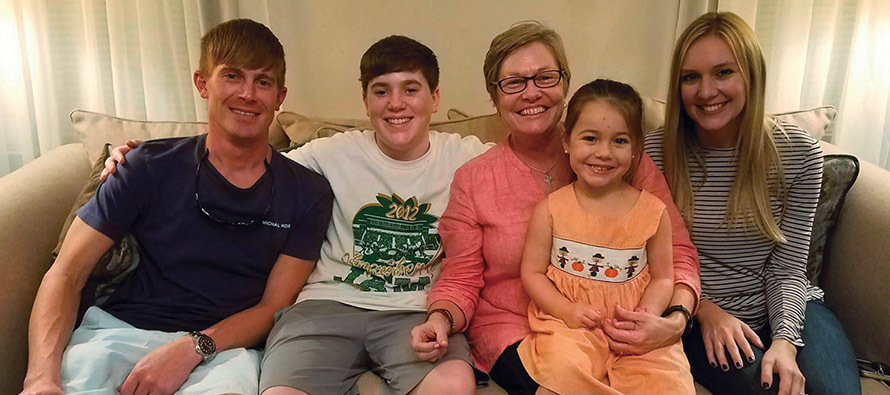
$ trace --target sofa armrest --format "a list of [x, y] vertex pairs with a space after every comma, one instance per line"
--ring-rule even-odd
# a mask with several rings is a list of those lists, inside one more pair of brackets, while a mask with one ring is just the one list
[[[843, 324], [852, 342], [858, 357], [890, 363], [890, 338], [887, 334], [890, 329], [890, 259], [890, 172], [862, 160], [859, 177], [847, 195], [836, 225], [828, 241], [820, 284], [825, 291], [827, 302]], [[826, 152], [839, 151], [835, 146], [823, 145]]]
[[60, 230], [73, 203], [86, 181], [91, 167], [82, 144], [69, 144], [55, 149], [0, 179], [0, 266], [0, 289], [5, 296], [0, 308], [0, 352], [3, 356], [0, 360], [0, 393], [19, 393], [27, 366], [27, 338], [28, 322], [35, 294], [45, 272], [52, 262], [51, 252], [57, 243]]

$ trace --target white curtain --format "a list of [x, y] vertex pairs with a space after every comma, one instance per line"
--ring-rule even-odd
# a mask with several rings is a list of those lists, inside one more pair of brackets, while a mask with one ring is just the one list
[[829, 104], [838, 108], [838, 116], [833, 127], [824, 138], [864, 160], [890, 169], [890, 2], [883, 0], [817, 0], [771, 1], [719, 0], [717, 10], [736, 12], [752, 25], [763, 47], [767, 63], [767, 111], [777, 112]]
[[890, 3], [886, 0], [686, 0], [614, 3], [610, 0], [519, 2], [488, 0], [417, 1], [406, 3], [400, 0], [329, 0], [325, 1], [245, 0], [0, 0], [0, 177], [59, 145], [77, 141], [67, 116], [71, 109], [83, 109], [134, 119], [191, 121], [207, 119], [205, 105], [192, 87], [191, 74], [197, 67], [200, 36], [215, 24], [233, 18], [248, 17], [270, 26], [281, 40], [287, 53], [289, 94], [283, 108], [308, 115], [340, 118], [364, 116], [357, 79], [358, 59], [367, 46], [388, 34], [403, 34], [421, 40], [436, 51], [442, 71], [442, 100], [437, 120], [452, 106], [477, 115], [493, 111], [483, 87], [480, 63], [491, 38], [518, 20], [538, 19], [563, 34], [573, 72], [572, 90], [593, 78], [605, 77], [629, 82], [645, 95], [665, 98], [671, 50], [676, 36], [695, 18], [708, 10], [735, 11], [753, 26], [765, 50], [768, 63], [767, 110], [778, 112], [831, 104], [840, 110], [834, 129], [826, 138], [867, 160], [890, 168]]
[[198, 66], [200, 36], [213, 26], [228, 19], [247, 17], [268, 24], [266, 1], [134, 0], [0, 0], [0, 104], [0, 177], [59, 145], [77, 141], [67, 115], [72, 109], [84, 109], [133, 119], [191, 121], [206, 120], [206, 107], [192, 86], [190, 75]]

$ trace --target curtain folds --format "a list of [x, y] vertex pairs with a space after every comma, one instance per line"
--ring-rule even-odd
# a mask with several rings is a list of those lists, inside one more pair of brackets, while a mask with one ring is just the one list
[[717, 10], [736, 12], [752, 25], [762, 45], [767, 62], [767, 111], [778, 112], [829, 104], [838, 108], [838, 117], [824, 138], [864, 160], [890, 170], [890, 63], [890, 2], [879, 0], [831, 0], [750, 2], [742, 0], [720, 0]]
[[284, 108], [319, 116], [359, 117], [364, 114], [356, 83], [359, 54], [371, 43], [389, 34], [404, 34], [422, 41], [437, 52], [442, 72], [442, 110], [455, 107], [473, 115], [492, 112], [481, 78], [481, 62], [491, 37], [519, 20], [537, 19], [562, 33], [574, 74], [569, 93], [585, 82], [601, 76], [629, 82], [646, 96], [665, 97], [673, 42], [691, 20], [707, 10], [734, 11], [751, 24], [762, 43], [768, 64], [767, 111], [779, 112], [830, 104], [838, 108], [839, 116], [826, 138], [865, 160], [890, 168], [890, 35], [890, 2], [883, 0], [815, 0], [799, 1], [685, 0], [617, 3], [607, 0], [514, 3], [468, 0], [417, 2], [410, 6], [395, 0], [300, 2], [265, 0], [0, 0], [0, 137], [0, 177], [59, 145], [78, 141], [67, 117], [72, 109], [84, 109], [134, 119], [192, 121], [206, 121], [206, 104], [194, 90], [190, 76], [198, 66], [200, 36], [212, 26], [232, 18], [250, 18], [268, 25], [278, 34], [287, 53], [289, 94]]

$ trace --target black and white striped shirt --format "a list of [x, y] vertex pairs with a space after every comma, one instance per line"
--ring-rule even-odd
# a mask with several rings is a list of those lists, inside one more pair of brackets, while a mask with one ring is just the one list
[[[773, 132], [782, 163], [788, 200], [783, 204], [776, 195], [771, 198], [773, 215], [787, 242], [778, 244], [757, 231], [753, 226], [727, 225], [725, 218], [729, 193], [735, 178], [737, 157], [734, 148], [701, 148], [708, 176], [690, 160], [690, 179], [693, 187], [694, 209], [691, 237], [698, 251], [701, 270], [702, 298], [713, 302], [757, 331], [769, 321], [773, 339], [784, 338], [799, 346], [803, 346], [800, 334], [803, 325], [806, 301], [823, 297], [822, 291], [808, 283], [806, 276], [806, 265], [813, 220], [820, 192], [823, 161], [821, 148], [818, 142], [797, 126], [783, 123], [786, 138], [777, 127]], [[644, 149], [664, 172], [663, 129], [647, 133]]]

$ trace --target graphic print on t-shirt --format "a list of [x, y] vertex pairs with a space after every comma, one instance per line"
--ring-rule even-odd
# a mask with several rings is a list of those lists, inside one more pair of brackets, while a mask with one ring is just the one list
[[430, 203], [420, 204], [415, 196], [405, 200], [395, 194], [391, 195], [380, 194], [376, 196], [377, 203], [366, 204], [356, 214], [353, 219], [354, 245], [352, 255], [345, 253], [342, 261], [352, 267], [346, 277], [334, 276], [335, 281], [348, 283], [363, 291], [382, 292], [425, 291], [431, 282], [431, 262], [438, 253], [441, 245], [438, 230], [434, 225], [440, 219], [436, 216], [427, 214], [431, 207]]

